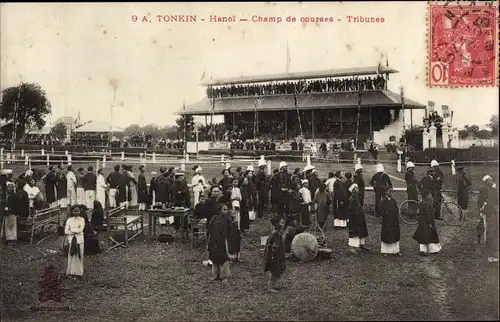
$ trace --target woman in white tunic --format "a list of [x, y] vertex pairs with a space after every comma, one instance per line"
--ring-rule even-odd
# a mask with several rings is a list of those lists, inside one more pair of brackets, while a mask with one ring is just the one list
[[104, 209], [106, 208], [106, 190], [108, 186], [105, 179], [103, 169], [99, 169], [97, 179], [96, 195], [96, 199], [100, 202]]
[[132, 167], [128, 166], [130, 167], [127, 167], [127, 175], [128, 175], [130, 179], [129, 183], [130, 199], [129, 206], [133, 207], [138, 206], [138, 196], [137, 185], [137, 181], [132, 170]]
[[202, 167], [197, 165], [193, 167], [195, 174], [194, 176], [193, 176], [191, 184], [192, 184], [194, 205], [192, 206], [195, 207], [199, 203], [200, 197], [200, 193], [201, 195], [206, 187], [206, 182], [205, 178], [202, 174]]
[[71, 216], [66, 222], [65, 229], [65, 233], [67, 236], [69, 245], [68, 256], [68, 263], [66, 273], [66, 275], [74, 276], [79, 278], [83, 277], [84, 243], [84, 237], [85, 219], [80, 215], [80, 206], [73, 206], [71, 209]]

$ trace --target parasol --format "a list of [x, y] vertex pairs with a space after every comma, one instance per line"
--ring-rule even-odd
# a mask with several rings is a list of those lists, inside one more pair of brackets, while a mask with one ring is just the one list
[[296, 235], [292, 241], [291, 250], [293, 254], [298, 260], [303, 262], [312, 260], [317, 256], [319, 248], [318, 242], [315, 236], [306, 232]]

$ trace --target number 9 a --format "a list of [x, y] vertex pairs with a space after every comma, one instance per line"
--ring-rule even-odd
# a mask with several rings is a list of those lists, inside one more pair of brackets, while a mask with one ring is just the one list
[[138, 18], [136, 15], [132, 15], [132, 22], [137, 22]]

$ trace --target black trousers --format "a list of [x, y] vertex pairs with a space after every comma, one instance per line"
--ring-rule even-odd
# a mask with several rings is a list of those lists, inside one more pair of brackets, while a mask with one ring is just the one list
[[278, 214], [280, 218], [286, 218], [286, 215], [287, 217], [289, 213], [290, 201], [290, 195], [288, 191], [281, 191], [279, 200], [278, 201]]
[[265, 207], [266, 205], [266, 201], [265, 196], [261, 196], [259, 193], [258, 199], [257, 212], [257, 217], [259, 218], [263, 218], [264, 214]]
[[375, 189], [375, 212], [377, 216], [381, 216], [382, 215], [381, 202], [383, 195], [383, 190], [379, 189]]
[[442, 192], [438, 192], [433, 194], [433, 198], [434, 216], [436, 218], [441, 218], [441, 206], [443, 199], [441, 193]]

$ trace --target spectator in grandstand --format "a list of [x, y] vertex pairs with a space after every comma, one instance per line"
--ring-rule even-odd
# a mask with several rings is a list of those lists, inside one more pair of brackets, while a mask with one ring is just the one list
[[356, 91], [360, 88], [363, 90], [385, 89], [385, 80], [380, 74], [376, 77], [358, 78], [359, 77], [339, 79], [330, 78], [315, 80], [278, 82], [274, 84], [248, 85], [237, 85], [214, 87], [208, 87], [206, 93], [208, 98], [239, 97], [244, 96], [267, 95], [280, 95], [293, 94], [295, 90], [299, 93], [333, 92], [344, 91]]

